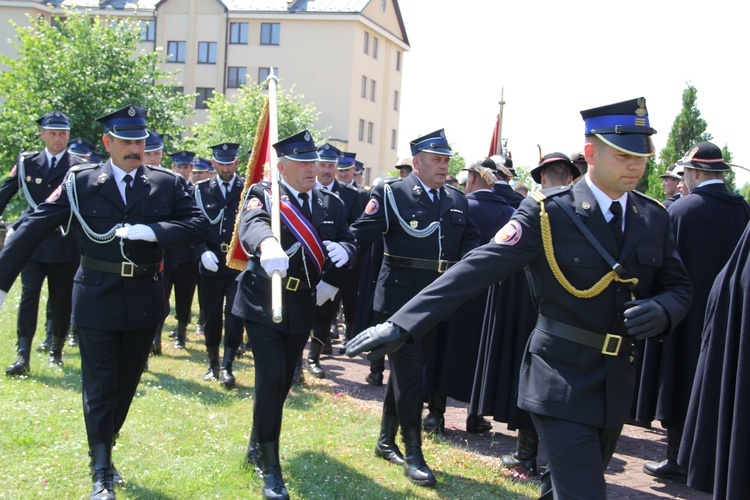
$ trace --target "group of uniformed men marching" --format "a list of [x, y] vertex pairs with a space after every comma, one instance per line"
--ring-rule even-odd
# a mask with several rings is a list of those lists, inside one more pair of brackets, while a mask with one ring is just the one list
[[[86, 159], [94, 147], [82, 140], [69, 141], [70, 120], [57, 110], [38, 119], [45, 150], [22, 156], [0, 190], [0, 212], [18, 190], [24, 194], [30, 209], [16, 222], [0, 256], [0, 306], [19, 272], [22, 277], [17, 360], [6, 369], [7, 375], [27, 375], [43, 278], [49, 283], [50, 363], [61, 365], [63, 340], [72, 324], [80, 345], [84, 414], [91, 459], [92, 499], [114, 499], [114, 484], [122, 480], [112, 461], [112, 447], [124, 422], [149, 355], [162, 353], [161, 333], [173, 287], [177, 321], [174, 349], [185, 349], [193, 294], [197, 288], [209, 367], [203, 379], [234, 387], [233, 361], [245, 345], [252, 350], [255, 369], [253, 422], [246, 458], [263, 476], [263, 498], [288, 498], [278, 458], [283, 406], [309, 339], [306, 368], [315, 378], [327, 376], [319, 357], [331, 351], [330, 329], [342, 304], [346, 321], [346, 355], [365, 353], [374, 365], [367, 383], [382, 384], [383, 356], [391, 361], [375, 455], [400, 466], [410, 481], [428, 487], [437, 481], [422, 452], [422, 431], [442, 432], [447, 395], [470, 403], [466, 429], [474, 433], [492, 429], [484, 414], [519, 428], [519, 449], [502, 462], [536, 474], [536, 449], [540, 440], [550, 465], [543, 479], [543, 498], [606, 498], [604, 473], [626, 419], [663, 420], [673, 436], [664, 464], [646, 464], [647, 473], [681, 479], [686, 473], [676, 458], [687, 403], [672, 405], [641, 389], [637, 417], [630, 414], [637, 374], [678, 372], [663, 359], [677, 328], [690, 309], [691, 289], [708, 289], [744, 229], [740, 226], [710, 270], [693, 271], [688, 222], [692, 195], [676, 201], [668, 214], [658, 202], [633, 191], [654, 151], [645, 100], [640, 98], [582, 111], [586, 140], [580, 158], [552, 152], [531, 174], [543, 188], [524, 199], [508, 185], [515, 172], [509, 157], [493, 156], [467, 166], [467, 195], [445, 183], [452, 150], [442, 128], [412, 141], [410, 172], [365, 191], [352, 179], [363, 170], [355, 155], [327, 143], [318, 147], [306, 129], [273, 145], [279, 158], [281, 235], [275, 238], [270, 222], [271, 191], [267, 181], [250, 186], [241, 200], [245, 181], [237, 174], [239, 143], [225, 142], [212, 146], [210, 161], [187, 150], [171, 153], [173, 172], [160, 167], [164, 139], [146, 126], [147, 110], [130, 105], [100, 118], [108, 161]], [[720, 190], [721, 173], [729, 168], [711, 143], [700, 143], [679, 163], [689, 189], [708, 199], [724, 198], [723, 220], [750, 219], [747, 205]], [[226, 266], [234, 226], [249, 262], [242, 273]], [[270, 275], [282, 275], [284, 308], [281, 322], [272, 321]], [[447, 353], [460, 351], [465, 383]], [[481, 396], [502, 381], [505, 396]], [[696, 296], [702, 317], [708, 290]], [[516, 346], [499, 355], [503, 336]], [[484, 292], [450, 318], [458, 306]], [[209, 171], [210, 178], [198, 181], [199, 171]], [[478, 375], [466, 377], [466, 362]], [[666, 374], [659, 384], [674, 384]], [[430, 413], [422, 419], [424, 400]]]

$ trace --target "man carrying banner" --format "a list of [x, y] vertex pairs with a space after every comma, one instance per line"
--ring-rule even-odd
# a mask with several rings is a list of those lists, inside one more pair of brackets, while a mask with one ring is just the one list
[[[262, 471], [264, 483], [263, 498], [288, 499], [279, 464], [279, 442], [283, 405], [291, 385], [295, 365], [305, 346], [314, 323], [316, 306], [334, 298], [347, 278], [349, 266], [354, 263], [356, 252], [353, 236], [348, 228], [344, 204], [332, 193], [315, 188], [317, 149], [309, 132], [305, 130], [273, 145], [279, 158], [278, 170], [281, 177], [279, 206], [281, 217], [280, 239], [275, 238], [271, 226], [271, 185], [266, 182], [260, 182], [251, 187], [244, 197], [237, 231], [241, 245], [249, 258], [245, 269], [238, 278], [239, 286], [233, 309], [234, 314], [244, 319], [255, 362], [254, 404], [253, 425], [247, 455], [247, 461]], [[271, 275], [281, 273], [283, 313], [280, 322], [274, 323], [271, 296]]]

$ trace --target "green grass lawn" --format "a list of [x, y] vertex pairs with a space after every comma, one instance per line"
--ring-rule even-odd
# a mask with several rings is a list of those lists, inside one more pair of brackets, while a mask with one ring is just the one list
[[[239, 387], [231, 391], [201, 380], [206, 368], [204, 344], [190, 326], [187, 350], [175, 351], [164, 334], [164, 356], [151, 358], [112, 457], [128, 484], [117, 489], [119, 499], [211, 499], [260, 498], [261, 482], [243, 463], [252, 420], [253, 392], [252, 356], [246, 355], [234, 364]], [[372, 455], [379, 428], [380, 405], [358, 400], [328, 384], [308, 378], [305, 386], [295, 387], [286, 403], [281, 440], [282, 470], [292, 499], [483, 498], [522, 498], [538, 496], [537, 484], [514, 481], [498, 467], [496, 458], [483, 456], [441, 439], [425, 439], [424, 453], [439, 482], [435, 489], [411, 485], [400, 469]], [[0, 375], [0, 498], [64, 499], [87, 498], [91, 487], [80, 388], [80, 359], [77, 347], [65, 346], [64, 367], [47, 368], [47, 353], [32, 352], [30, 377], [19, 379]], [[3, 369], [15, 359], [15, 324], [20, 285], [12, 289], [0, 314], [0, 363]], [[43, 338], [44, 299], [34, 349]], [[174, 326], [170, 317], [166, 330]]]

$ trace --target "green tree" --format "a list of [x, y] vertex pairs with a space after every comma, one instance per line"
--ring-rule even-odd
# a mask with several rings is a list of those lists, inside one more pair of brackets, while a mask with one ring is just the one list
[[457, 176], [462, 169], [466, 167], [466, 161], [459, 151], [455, 150], [454, 149], [453, 154], [450, 158], [448, 174], [452, 175]]
[[682, 109], [675, 119], [669, 134], [666, 146], [660, 151], [658, 164], [651, 160], [647, 165], [646, 173], [639, 183], [637, 189], [657, 199], [663, 199], [663, 191], [660, 186], [661, 182], [659, 175], [663, 174], [670, 165], [674, 163], [684, 155], [694, 143], [702, 141], [712, 141], [712, 136], [706, 132], [707, 124], [702, 117], [697, 105], [697, 90], [689, 81], [682, 95]]
[[[240, 144], [240, 165], [246, 165], [248, 158], [248, 152], [254, 143], [257, 126], [268, 91], [261, 85], [249, 82], [241, 87], [230, 101], [225, 94], [215, 93], [206, 103], [208, 109], [207, 120], [191, 127], [193, 135], [184, 139], [181, 147], [195, 152], [200, 156], [210, 157], [209, 146], [224, 142], [235, 142]], [[314, 129], [313, 125], [320, 114], [313, 104], [304, 104], [303, 95], [294, 93], [294, 88], [288, 90], [279, 85], [277, 93], [278, 138], [282, 139], [306, 129], [310, 131], [318, 144], [322, 144], [326, 139], [324, 135], [327, 131]]]
[[80, 136], [100, 146], [101, 127], [96, 118], [131, 103], [149, 110], [148, 126], [169, 136], [178, 137], [183, 129], [179, 122], [192, 114], [191, 101], [195, 96], [175, 92], [174, 74], [159, 70], [165, 58], [160, 50], [144, 52], [138, 50], [140, 28], [137, 21], [125, 20], [117, 21], [67, 10], [61, 18], [55, 17], [51, 24], [42, 17], [31, 19], [31, 26], [24, 27], [14, 24], [17, 34], [17, 58], [1, 57], [0, 62], [9, 69], [0, 73], [0, 93], [6, 100], [0, 104], [0, 173], [5, 174], [15, 162], [20, 151], [40, 149], [41, 145], [35, 119], [53, 109], [59, 109], [71, 118], [71, 138]]

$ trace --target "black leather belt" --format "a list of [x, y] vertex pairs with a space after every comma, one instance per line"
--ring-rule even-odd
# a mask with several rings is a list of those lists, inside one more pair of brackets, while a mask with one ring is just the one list
[[102, 261], [83, 256], [81, 258], [81, 267], [107, 273], [118, 274], [123, 277], [132, 277], [136, 275], [146, 275], [157, 274], [163, 271], [164, 265], [163, 261], [153, 264], [134, 264], [130, 262], [114, 262]]
[[450, 267], [456, 263], [455, 261], [441, 260], [434, 260], [406, 257], [396, 256], [385, 253], [384, 256], [383, 262], [393, 266], [431, 270], [441, 273], [446, 271]]
[[[294, 292], [312, 290], [306, 279], [302, 279], [290, 276], [282, 278], [282, 287], [286, 290]], [[247, 269], [252, 272], [257, 276], [270, 281], [270, 278], [260, 264], [252, 260], [249, 260]]]
[[634, 339], [630, 337], [624, 337], [620, 335], [596, 333], [563, 323], [539, 314], [536, 325], [536, 328], [543, 331], [547, 334], [600, 350], [603, 355], [617, 356], [622, 347], [634, 347], [635, 343]]

